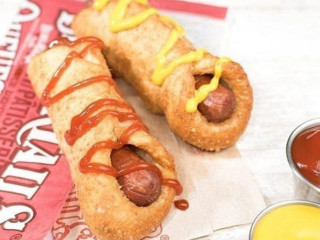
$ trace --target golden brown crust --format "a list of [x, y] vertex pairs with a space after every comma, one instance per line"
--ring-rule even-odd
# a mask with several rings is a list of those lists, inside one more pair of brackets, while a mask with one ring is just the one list
[[[116, 140], [132, 122], [128, 121], [120, 123], [116, 118], [109, 116], [83, 136], [72, 146], [68, 145], [63, 135], [70, 127], [71, 118], [80, 113], [91, 103], [101, 98], [111, 98], [124, 101], [117, 93], [113, 87], [105, 83], [99, 82], [74, 92], [48, 107], [48, 112], [50, 117], [61, 148], [68, 160], [80, 203], [81, 210], [86, 221], [90, 228], [99, 239], [118, 240], [138, 240], [144, 237], [154, 230], [161, 223], [168, 212], [172, 203], [175, 193], [173, 188], [162, 186], [162, 192], [159, 198], [148, 207], [138, 207], [127, 199], [121, 190], [116, 179], [109, 175], [89, 173], [84, 174], [79, 171], [79, 162], [93, 144], [97, 142], [109, 139]], [[82, 49], [86, 46], [82, 44], [81, 46], [74, 48], [63, 46], [57, 46], [35, 57], [31, 62], [28, 68], [28, 75], [39, 98], [54, 73], [71, 51]], [[76, 58], [64, 74], [54, 90], [53, 95], [76, 83], [97, 75], [110, 75], [101, 51], [94, 49], [83, 58]], [[172, 156], [166, 150], [155, 138], [143, 131], [139, 131], [131, 136], [129, 143], [145, 151], [150, 154], [161, 171], [164, 178], [176, 178], [176, 174]], [[111, 149], [96, 152], [91, 161], [111, 165], [110, 158]]]
[[[240, 65], [233, 62], [224, 65], [222, 78], [234, 91], [236, 98], [236, 108], [231, 118], [220, 123], [211, 123], [206, 120], [199, 111], [189, 115], [185, 110], [186, 101], [193, 96], [195, 88], [194, 75], [214, 73], [214, 68], [217, 58], [208, 53], [203, 60], [197, 63], [185, 64], [179, 67], [167, 78], [161, 87], [154, 85], [151, 81], [151, 76], [155, 66], [156, 55], [166, 42], [173, 27], [162, 22], [158, 16], [152, 16], [147, 21], [135, 28], [115, 34], [108, 31], [108, 22], [116, 1], [112, 0], [100, 13], [91, 8], [85, 9], [76, 16], [72, 26], [77, 36], [95, 36], [103, 40], [106, 46], [104, 53], [113, 72], [128, 81], [136, 90], [150, 110], [159, 114], [164, 113], [172, 130], [184, 140], [202, 149], [211, 151], [225, 148], [234, 144], [245, 130], [250, 117], [253, 100], [252, 90], [246, 75]], [[168, 62], [185, 54], [194, 49], [192, 45], [187, 39], [183, 38], [178, 41], [168, 56]], [[128, 8], [127, 17], [132, 16], [146, 9], [146, 7], [134, 2]]]

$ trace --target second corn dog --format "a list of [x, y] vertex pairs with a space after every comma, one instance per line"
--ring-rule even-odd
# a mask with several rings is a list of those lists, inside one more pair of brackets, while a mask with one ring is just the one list
[[[77, 36], [93, 35], [102, 39], [106, 45], [104, 52], [114, 73], [122, 77], [130, 83], [137, 91], [148, 107], [155, 113], [164, 113], [172, 130], [186, 141], [200, 148], [207, 150], [219, 150], [233, 145], [241, 135], [246, 127], [250, 117], [253, 99], [252, 90], [246, 75], [241, 66], [227, 58], [219, 58], [214, 56], [202, 49], [196, 50], [184, 35], [183, 28], [170, 18], [159, 15], [157, 11], [149, 6], [145, 0], [96, 0], [93, 7], [82, 10], [75, 18], [72, 26]], [[208, 78], [210, 83], [205, 83], [197, 89], [196, 83], [200, 78]]]

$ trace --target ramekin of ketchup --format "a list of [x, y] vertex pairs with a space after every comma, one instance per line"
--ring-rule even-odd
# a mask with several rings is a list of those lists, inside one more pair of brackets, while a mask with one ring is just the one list
[[[306, 199], [315, 201], [320, 202], [320, 118], [310, 120], [302, 124], [295, 129], [290, 136], [287, 143], [287, 156], [289, 164], [298, 180], [296, 186], [296, 197], [299, 192], [298, 196]], [[312, 196], [312, 199], [309, 197]]]

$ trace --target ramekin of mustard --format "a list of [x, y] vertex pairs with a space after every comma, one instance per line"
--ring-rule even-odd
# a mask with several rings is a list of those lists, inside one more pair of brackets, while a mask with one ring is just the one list
[[316, 203], [307, 201], [285, 201], [270, 206], [259, 214], [253, 223], [250, 231], [249, 240], [320, 240], [320, 205]]
[[290, 166], [294, 174], [295, 192], [295, 198], [298, 199], [308, 200], [320, 203], [320, 118], [316, 118], [305, 122], [297, 127], [291, 134], [288, 140], [286, 150], [287, 158]]

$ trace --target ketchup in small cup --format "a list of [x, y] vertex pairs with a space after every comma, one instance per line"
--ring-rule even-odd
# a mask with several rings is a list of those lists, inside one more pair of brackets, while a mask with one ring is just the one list
[[314, 126], [306, 129], [299, 133], [294, 139], [291, 146], [291, 153], [293, 161], [297, 168], [304, 178], [310, 182], [315, 186], [320, 187], [320, 125]]

